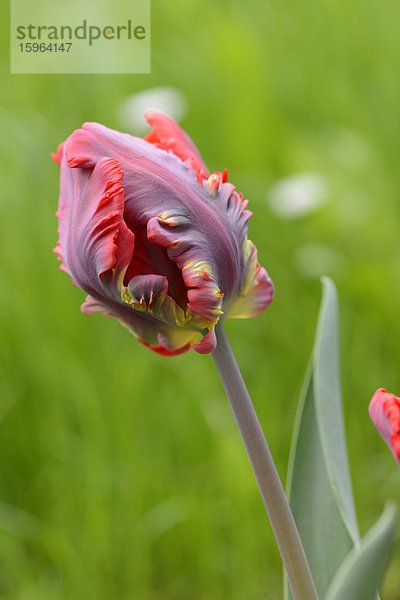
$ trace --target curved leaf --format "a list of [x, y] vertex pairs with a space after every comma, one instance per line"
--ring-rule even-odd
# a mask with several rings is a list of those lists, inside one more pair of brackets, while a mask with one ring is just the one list
[[[353, 544], [338, 508], [336, 498], [331, 487], [322, 449], [316, 414], [312, 374], [310, 373], [302, 395], [302, 400], [298, 414], [292, 448], [291, 461], [289, 469], [289, 499], [314, 579], [318, 594], [321, 598], [326, 592], [333, 577], [344, 558], [352, 548]], [[287, 588], [285, 593], [290, 596]]]
[[[359, 541], [359, 535], [354, 506], [348, 463], [342, 411], [342, 404], [339, 375], [338, 318], [336, 289], [329, 279], [323, 278], [323, 294], [312, 361], [305, 380], [295, 424], [288, 473], [288, 489], [289, 499], [315, 582], [318, 594], [322, 597], [326, 592], [337, 570], [346, 556]], [[292, 597], [286, 584], [285, 597]]]
[[314, 393], [316, 405], [316, 411], [323, 454], [333, 494], [336, 496], [338, 507], [353, 543], [357, 544], [359, 540], [359, 532], [356, 517], [348, 462], [342, 408], [342, 403], [339, 368], [338, 314], [336, 289], [332, 281], [324, 276], [322, 280], [323, 286], [323, 294], [317, 331], [314, 353]]
[[352, 550], [343, 562], [335, 576], [327, 593], [325, 600], [374, 600], [378, 589], [382, 582], [390, 559], [390, 555], [394, 540], [396, 523], [396, 508], [389, 504], [377, 522], [363, 538], [360, 546]]

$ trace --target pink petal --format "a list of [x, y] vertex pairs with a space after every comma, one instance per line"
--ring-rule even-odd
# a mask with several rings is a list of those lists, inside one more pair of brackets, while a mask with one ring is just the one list
[[[168, 278], [158, 275], [139, 275], [131, 278], [126, 292], [130, 298], [127, 302], [136, 310], [153, 316], [159, 321], [167, 326], [172, 324], [177, 326], [177, 331], [173, 332], [167, 330], [161, 331], [157, 334], [158, 346], [150, 345], [149, 347], [157, 352], [168, 355], [180, 353], [192, 345], [193, 349], [200, 353], [208, 353], [213, 351], [217, 344], [214, 327], [204, 335], [204, 330], [197, 329], [197, 320], [187, 316], [187, 311], [183, 310], [168, 294]], [[200, 342], [193, 341], [198, 337], [199, 333], [203, 336]], [[182, 335], [185, 335], [185, 342], [182, 346]]]
[[246, 241], [245, 248], [246, 259], [245, 264], [245, 276], [241, 290], [234, 302], [229, 314], [230, 318], [247, 318], [259, 315], [272, 301], [274, 297], [274, 285], [267, 272], [258, 262], [256, 246], [250, 241]]
[[[63, 168], [61, 174], [61, 187], [59, 212], [60, 228], [60, 238], [57, 249], [66, 270], [77, 284], [92, 295], [98, 294], [118, 298], [118, 281], [128, 266], [132, 256], [135, 238], [123, 220], [124, 202], [124, 191], [122, 185], [123, 173], [119, 162], [111, 158], [102, 158], [96, 165], [93, 171], [88, 170]], [[66, 160], [65, 155], [62, 160]]]
[[[229, 304], [232, 298], [235, 298], [242, 286], [245, 275], [243, 252], [246, 240], [247, 222], [250, 214], [246, 209], [246, 204], [231, 184], [222, 183], [216, 197], [212, 196], [202, 187], [193, 198], [189, 188], [184, 198], [179, 196], [179, 186], [175, 192], [175, 211], [171, 209], [149, 219], [147, 226], [147, 236], [149, 241], [167, 248], [169, 258], [176, 263], [181, 271], [184, 282], [187, 288], [188, 308], [211, 323], [216, 322], [222, 313], [223, 300]], [[166, 198], [168, 191], [161, 194], [161, 190], [156, 196]]]
[[202, 339], [199, 343], [192, 344], [192, 348], [198, 353], [203, 354], [209, 353], [214, 351], [217, 345], [217, 341], [214, 326]]
[[128, 134], [119, 132], [97, 123], [88, 122], [83, 124], [82, 128], [76, 130], [70, 135], [65, 144], [65, 151], [67, 158], [67, 163], [70, 168], [93, 168], [98, 161], [105, 156], [112, 156], [121, 162], [124, 171], [134, 165], [149, 169], [154, 161], [161, 161], [164, 154], [152, 145], [141, 139]]
[[369, 414], [380, 434], [389, 447], [398, 463], [400, 464], [400, 398], [380, 387], [375, 393], [369, 405]]
[[178, 157], [185, 162], [187, 161], [199, 174], [202, 177], [208, 177], [209, 173], [207, 168], [198, 150], [190, 138], [182, 128], [170, 117], [160, 111], [155, 109], [151, 109], [145, 112], [145, 117], [152, 129], [145, 139], [149, 142], [164, 150], [171, 151]]
[[139, 275], [146, 275], [150, 274], [157, 275], [164, 275], [168, 280], [168, 294], [179, 304], [184, 308], [187, 306], [187, 291], [182, 276], [181, 272], [177, 266], [168, 256], [167, 251], [164, 247], [150, 242], [147, 238], [147, 231], [146, 226], [135, 226], [135, 248], [133, 257], [124, 278], [124, 284], [127, 286], [132, 278]]
[[89, 315], [99, 312], [106, 316], [112, 317], [116, 319], [132, 333], [143, 345], [160, 354], [167, 356], [171, 356], [180, 354], [190, 349], [191, 343], [199, 333], [192, 331], [184, 331], [182, 335], [176, 336], [176, 328], [170, 326], [151, 318], [147, 314], [134, 310], [129, 306], [117, 303], [107, 299], [102, 300], [88, 296], [82, 306], [82, 312]]
[[188, 344], [180, 348], [173, 350], [167, 348], [161, 344], [151, 345], [139, 338], [139, 342], [140, 342], [146, 347], [159, 354], [163, 356], [174, 356], [179, 355], [186, 352], [190, 349], [191, 345]]
[[153, 274], [133, 276], [123, 294], [124, 301], [132, 307], [132, 309], [148, 314], [168, 326], [178, 327], [182, 327], [187, 324], [188, 319], [185, 311], [169, 294], [169, 285], [167, 277]]
[[191, 228], [186, 231], [178, 230], [169, 226], [160, 218], [155, 217], [149, 220], [147, 227], [147, 237], [152, 242], [167, 248], [168, 255], [178, 266], [182, 274], [183, 280], [187, 289], [187, 308], [195, 314], [212, 323], [216, 322], [222, 313], [222, 302], [223, 294], [219, 287], [212, 262], [206, 262], [203, 257], [211, 258], [210, 253], [205, 247], [204, 240], [199, 233]]

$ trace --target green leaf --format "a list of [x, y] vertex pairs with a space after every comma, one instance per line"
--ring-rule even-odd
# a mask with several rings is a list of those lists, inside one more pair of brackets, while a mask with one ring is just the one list
[[[339, 566], [359, 539], [348, 465], [343, 419], [339, 375], [339, 366], [337, 298], [334, 285], [329, 279], [323, 279], [323, 295], [313, 356], [304, 385], [294, 430], [288, 474], [288, 489], [289, 499], [315, 582], [319, 597], [325, 594]], [[286, 583], [285, 598], [291, 597]]]
[[396, 524], [396, 508], [392, 505], [388, 505], [378, 521], [363, 538], [360, 546], [352, 550], [342, 563], [331, 584], [326, 596], [326, 600], [375, 600], [376, 592], [383, 580], [390, 559], [390, 555], [394, 540]]
[[337, 500], [331, 486], [323, 454], [317, 420], [313, 387], [313, 379], [311, 375], [303, 395], [303, 402], [299, 414], [296, 439], [294, 445], [295, 451], [292, 456], [290, 476], [289, 500], [300, 534], [314, 579], [318, 595], [322, 597], [325, 593], [332, 579], [343, 559], [352, 548], [353, 544], [348, 532], [337, 504]]
[[348, 461], [343, 418], [339, 366], [338, 320], [337, 293], [333, 282], [327, 278], [323, 278], [323, 294], [316, 339], [314, 354], [314, 393], [319, 431], [324, 458], [332, 491], [336, 498], [342, 517], [353, 543], [357, 544], [359, 540], [359, 532], [356, 517]]

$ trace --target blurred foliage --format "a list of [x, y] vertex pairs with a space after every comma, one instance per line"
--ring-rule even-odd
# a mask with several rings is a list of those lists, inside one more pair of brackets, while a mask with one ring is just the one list
[[[320, 297], [319, 275], [324, 271], [337, 282], [341, 304], [342, 382], [351, 467], [362, 533], [376, 520], [386, 498], [400, 498], [399, 470], [368, 419], [367, 404], [377, 386], [400, 392], [400, 215], [399, 36], [400, 4], [394, 0], [302, 0], [294, 4], [284, 0], [175, 0], [169, 3], [152, 0], [152, 74], [148, 76], [96, 76], [8, 75], [8, 14], [2, 14], [0, 167], [1, 171], [0, 234], [0, 597], [9, 600], [118, 599], [159, 600], [280, 599], [282, 586], [280, 560], [247, 459], [210, 357], [189, 354], [168, 360], [147, 351], [113, 320], [79, 314], [83, 294], [59, 270], [51, 248], [55, 245], [58, 171], [48, 154], [86, 119], [123, 129], [118, 108], [133, 93], [160, 85], [174, 86], [184, 94], [189, 108], [184, 124], [213, 169], [229, 168], [230, 177], [251, 201], [250, 235], [277, 286], [275, 304], [260, 318], [227, 323], [227, 329], [281, 473], [285, 479], [291, 432], [299, 390], [311, 349]], [[326, 179], [330, 199], [318, 212], [286, 221], [273, 214], [266, 200], [269, 187], [280, 178], [303, 172], [318, 173]], [[385, 583], [383, 600], [398, 600], [400, 556], [397, 552]], [[338, 260], [323, 261], [323, 248]]]

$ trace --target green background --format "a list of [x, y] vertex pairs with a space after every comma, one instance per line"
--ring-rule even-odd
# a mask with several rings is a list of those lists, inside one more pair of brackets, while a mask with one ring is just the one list
[[[48, 154], [85, 120], [95, 120], [120, 129], [119, 106], [131, 93], [162, 85], [179, 88], [189, 104], [184, 124], [212, 169], [229, 168], [230, 178], [251, 202], [250, 234], [277, 287], [276, 299], [271, 308], [255, 320], [227, 322], [227, 330], [283, 479], [285, 475], [296, 403], [312, 345], [320, 297], [319, 266], [337, 282], [341, 304], [342, 377], [347, 434], [358, 516], [362, 533], [374, 522], [387, 498], [400, 498], [400, 472], [368, 418], [367, 405], [377, 386], [400, 392], [400, 218], [399, 34], [400, 6], [397, 0], [246, 1], [176, 0], [170, 2], [152, 1], [152, 74], [148, 76], [9, 76], [8, 14], [2, 20], [0, 139], [1, 198], [0, 207], [0, 597], [9, 600], [113, 599], [124, 600], [273, 600], [281, 598], [281, 564], [251, 470], [210, 356], [191, 353], [171, 359], [159, 357], [142, 347], [118, 323], [100, 316], [86, 317], [78, 311], [84, 296], [59, 269], [55, 255], [58, 171]], [[286, 221], [273, 214], [266, 201], [267, 190], [278, 179], [302, 172], [320, 172], [329, 186], [329, 202], [316, 213]], [[398, 600], [400, 557], [398, 549], [385, 583], [383, 600]], [[299, 266], [298, 255], [305, 246], [316, 276], [310, 277]], [[323, 262], [327, 253], [336, 259]]]

